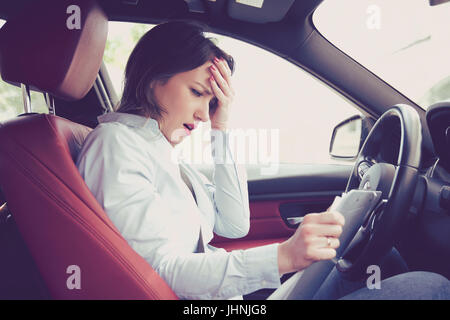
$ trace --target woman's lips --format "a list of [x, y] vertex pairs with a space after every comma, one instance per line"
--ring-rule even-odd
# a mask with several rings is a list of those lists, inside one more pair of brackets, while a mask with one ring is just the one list
[[184, 126], [184, 129], [188, 136], [189, 135], [191, 134], [191, 129], [190, 131], [187, 127], [187, 124], [182, 125]]
[[189, 135], [191, 132], [191, 131], [196, 129], [198, 125], [197, 123], [187, 123], [183, 124], [183, 125], [186, 131]]
[[194, 130], [196, 127], [196, 125], [192, 123], [185, 123], [184, 126], [187, 126], [189, 130]]

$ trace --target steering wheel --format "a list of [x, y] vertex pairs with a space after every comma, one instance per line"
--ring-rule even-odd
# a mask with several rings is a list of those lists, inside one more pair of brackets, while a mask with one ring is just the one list
[[312, 299], [328, 275], [336, 265], [337, 270], [346, 278], [354, 280], [367, 276], [366, 269], [369, 265], [376, 265], [392, 249], [395, 240], [408, 216], [409, 209], [412, 203], [418, 178], [421, 157], [422, 127], [418, 113], [411, 106], [399, 104], [386, 111], [376, 122], [366, 139], [358, 155], [346, 187], [346, 192], [356, 189], [378, 191], [382, 192], [381, 201], [370, 213], [363, 212], [359, 218], [346, 220], [340, 239], [341, 245], [337, 251], [338, 260], [336, 264], [332, 261], [326, 260], [314, 263], [304, 270], [298, 272], [284, 283], [269, 299]]
[[[346, 190], [348, 192], [353, 189], [382, 191], [382, 200], [378, 207], [368, 214], [362, 225], [345, 250], [335, 266], [346, 278], [353, 280], [361, 279], [366, 273], [367, 266], [379, 263], [384, 256], [391, 250], [394, 244], [395, 237], [399, 235], [407, 218], [416, 188], [421, 157], [422, 127], [418, 113], [411, 107], [407, 105], [396, 105], [383, 114], [374, 125], [360, 151], [349, 179]], [[368, 171], [361, 173], [361, 165]]]

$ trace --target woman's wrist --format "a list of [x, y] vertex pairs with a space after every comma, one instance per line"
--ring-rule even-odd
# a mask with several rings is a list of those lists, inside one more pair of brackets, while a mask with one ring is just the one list
[[278, 245], [278, 265], [280, 277], [281, 276], [285, 274], [288, 273], [295, 271], [292, 265], [289, 253], [288, 252], [288, 245], [287, 241], [283, 242]]

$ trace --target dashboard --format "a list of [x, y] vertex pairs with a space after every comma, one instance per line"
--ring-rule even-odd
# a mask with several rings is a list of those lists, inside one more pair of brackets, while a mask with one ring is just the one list
[[411, 220], [405, 224], [405, 233], [401, 239], [396, 245], [402, 255], [406, 260], [411, 270], [423, 270], [436, 272], [450, 279], [450, 158], [450, 101], [434, 104], [428, 108], [426, 114], [427, 126], [430, 132], [434, 151], [433, 156], [422, 159], [421, 172], [416, 190], [414, 208], [411, 212]]
[[[440, 102], [429, 107], [426, 116], [427, 123], [431, 136], [435, 153], [433, 159], [424, 159], [421, 171], [426, 177], [438, 179], [450, 184], [450, 101], [448, 102]], [[393, 164], [397, 163], [399, 148], [401, 141], [401, 126], [399, 121], [395, 119], [386, 123], [383, 129], [379, 131], [378, 137], [374, 137], [374, 144], [364, 159], [359, 162], [357, 170], [359, 179], [362, 180], [365, 173], [369, 170], [372, 165], [381, 162]]]
[[[443, 102], [432, 105], [427, 111], [426, 116], [428, 126], [437, 158], [436, 162], [433, 167], [431, 174], [435, 173], [441, 175], [443, 179], [448, 178], [450, 171], [450, 101], [448, 102]], [[450, 182], [449, 180], [444, 180], [445, 181]]]

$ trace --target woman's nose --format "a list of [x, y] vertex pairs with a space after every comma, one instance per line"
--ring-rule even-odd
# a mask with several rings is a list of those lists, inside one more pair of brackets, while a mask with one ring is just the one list
[[196, 113], [196, 119], [197, 117], [200, 121], [205, 122], [209, 121], [209, 103], [202, 103], [200, 107], [199, 105], [199, 108]]

